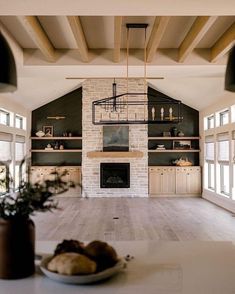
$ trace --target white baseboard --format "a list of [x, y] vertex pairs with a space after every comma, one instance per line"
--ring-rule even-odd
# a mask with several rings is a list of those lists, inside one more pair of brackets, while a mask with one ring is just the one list
[[202, 194], [202, 198], [203, 198], [221, 207], [234, 213], [235, 213], [235, 201], [220, 195], [212, 191], [211, 191], [204, 189]]

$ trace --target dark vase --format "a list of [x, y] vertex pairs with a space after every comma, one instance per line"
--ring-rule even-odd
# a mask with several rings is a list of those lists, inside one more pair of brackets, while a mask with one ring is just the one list
[[0, 219], [0, 278], [5, 279], [18, 279], [23, 278], [29, 276], [33, 274], [35, 270], [34, 258], [35, 248], [35, 227], [33, 221], [30, 219], [23, 219], [19, 218], [11, 220]]
[[171, 131], [172, 136], [175, 137], [177, 136], [177, 133], [178, 131], [176, 127], [173, 127]]

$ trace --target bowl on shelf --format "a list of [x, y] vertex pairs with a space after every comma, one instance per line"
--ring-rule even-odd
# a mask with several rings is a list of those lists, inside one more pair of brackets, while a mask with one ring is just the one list
[[36, 132], [36, 136], [38, 137], [42, 137], [46, 135], [45, 134], [43, 131], [40, 130]]
[[165, 147], [164, 144], [160, 144], [162, 145], [157, 145], [158, 148], [164, 148]]

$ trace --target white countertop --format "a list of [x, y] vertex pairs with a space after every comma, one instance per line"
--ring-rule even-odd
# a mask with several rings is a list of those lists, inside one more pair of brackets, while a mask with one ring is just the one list
[[[102, 283], [91, 285], [68, 285], [55, 282], [46, 277], [38, 270], [34, 276], [19, 280], [0, 280], [0, 294], [50, 294], [54, 293], [59, 294], [117, 294], [174, 294], [235, 294], [235, 248], [233, 242], [209, 242], [205, 241], [185, 242], [163, 242], [132, 241], [128, 242], [110, 242], [116, 249], [120, 257], [128, 254], [133, 255], [134, 259], [128, 262], [127, 269], [108, 280]], [[36, 246], [37, 252], [44, 253], [52, 253], [57, 242], [37, 242]]]

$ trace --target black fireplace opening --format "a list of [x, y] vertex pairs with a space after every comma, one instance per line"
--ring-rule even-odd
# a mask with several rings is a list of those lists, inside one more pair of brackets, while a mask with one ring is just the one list
[[101, 163], [100, 166], [100, 187], [103, 188], [130, 188], [130, 163]]

